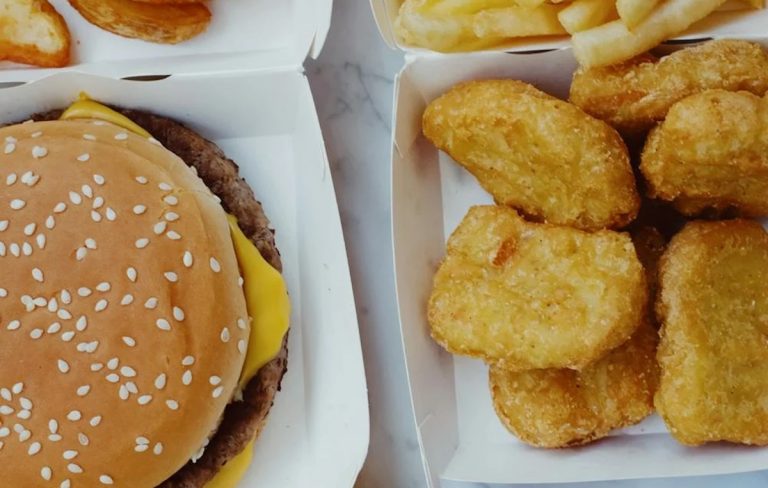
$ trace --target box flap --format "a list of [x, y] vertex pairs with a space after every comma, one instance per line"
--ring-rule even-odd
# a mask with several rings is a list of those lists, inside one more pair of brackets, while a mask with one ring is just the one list
[[69, 67], [57, 69], [43, 69], [0, 61], [0, 82], [23, 82], [42, 78], [56, 72], [71, 70], [119, 78], [134, 76], [180, 74], [208, 74], [221, 72], [287, 68], [298, 69], [308, 55], [315, 57], [321, 50], [330, 25], [332, 0], [286, 0], [278, 2], [270, 0], [214, 0], [208, 3], [213, 15], [208, 30], [196, 38], [176, 45], [165, 45], [124, 38], [105, 31], [88, 22], [65, 0], [50, 0], [66, 20], [72, 36], [72, 62]]
[[[728, 37], [738, 34], [740, 38], [748, 39], [763, 36], [768, 32], [768, 8], [761, 10], [745, 10], [743, 4], [733, 1], [729, 1], [718, 11], [693, 26], [686, 32], [678, 36], [673, 40], [686, 40], [703, 39], [715, 37]], [[404, 45], [398, 41], [395, 35], [393, 26], [403, 0], [370, 0], [376, 22], [380, 33], [385, 42], [392, 48], [398, 48], [415, 57], [435, 52], [427, 49]], [[566, 37], [540, 38], [522, 38], [498, 47], [484, 50], [480, 52], [497, 52], [501, 51], [512, 52], [534, 51], [558, 49], [570, 46], [570, 40]]]

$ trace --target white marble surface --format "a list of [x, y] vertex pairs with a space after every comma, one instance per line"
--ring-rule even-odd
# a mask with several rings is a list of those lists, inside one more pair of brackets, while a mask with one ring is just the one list
[[[359, 316], [371, 408], [371, 442], [368, 459], [356, 485], [361, 488], [418, 488], [426, 486], [410, 408], [396, 308], [392, 264], [390, 217], [390, 142], [393, 78], [404, 62], [402, 54], [391, 50], [382, 42], [376, 29], [367, 0], [336, 0], [332, 28], [324, 51], [318, 60], [309, 62], [307, 68], [326, 142], [341, 212]], [[719, 477], [548, 485], [552, 488], [608, 488], [718, 488], [722, 487], [755, 488], [768, 486], [768, 471], [734, 476]], [[489, 485], [445, 482], [442, 488], [481, 488]]]

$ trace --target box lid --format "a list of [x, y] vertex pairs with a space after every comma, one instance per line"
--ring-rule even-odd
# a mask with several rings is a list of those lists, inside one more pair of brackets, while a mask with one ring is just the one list
[[[730, 37], [737, 34], [741, 38], [745, 39], [764, 36], [768, 30], [768, 8], [761, 10], [745, 10], [743, 4], [733, 1], [729, 1], [720, 10], [692, 26], [689, 30], [672, 40], [699, 40], [715, 37]], [[370, 0], [377, 26], [382, 37], [386, 44], [394, 49], [399, 49], [413, 56], [435, 53], [431, 50], [404, 45], [397, 40], [394, 30], [394, 23], [403, 0]], [[570, 46], [570, 39], [563, 36], [547, 38], [522, 38], [495, 48], [486, 49], [481, 51], [502, 51], [513, 52], [536, 51], [565, 48]]]
[[210, 74], [214, 73], [274, 69], [299, 69], [307, 55], [314, 57], [319, 55], [330, 27], [332, 0], [214, 0], [208, 4], [213, 14], [210, 26], [203, 34], [186, 42], [175, 45], [164, 45], [124, 38], [103, 30], [88, 22], [65, 0], [49, 0], [66, 20], [72, 36], [72, 63], [69, 67], [52, 69], [31, 67], [7, 62], [0, 62], [0, 82], [24, 82], [42, 78], [55, 72], [76, 71], [119, 78], [135, 76], [181, 74]]

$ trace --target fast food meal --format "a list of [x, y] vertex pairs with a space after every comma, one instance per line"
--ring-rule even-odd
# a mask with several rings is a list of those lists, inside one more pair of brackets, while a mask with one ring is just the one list
[[205, 31], [211, 21], [211, 12], [203, 2], [149, 2], [133, 0], [69, 0], [70, 4], [89, 22], [105, 30], [125, 37], [136, 38], [155, 43], [175, 44], [192, 38]]
[[[515, 39], [532, 37], [572, 35], [574, 54], [581, 64], [588, 67], [604, 66], [628, 60], [687, 30], [691, 25], [708, 16], [724, 4], [726, 0], [568, 0], [546, 2], [536, 0], [404, 0], [394, 24], [394, 31], [399, 40], [406, 45], [445, 52], [477, 50], [492, 47], [502, 47]], [[763, 8], [764, 0], [743, 1], [743, 8]]]
[[575, 74], [570, 90], [570, 101], [592, 116], [607, 122], [624, 134], [642, 134], [664, 119], [672, 105], [690, 95], [710, 89], [722, 89], [730, 91], [745, 90], [760, 96], [768, 92], [768, 53], [759, 44], [738, 40], [715, 40], [677, 51], [660, 59], [649, 54], [644, 54], [624, 63], [602, 68], [579, 68]]
[[768, 280], [768, 235], [759, 223], [745, 220], [726, 221], [689, 223], [672, 241], [661, 262], [661, 298], [658, 304], [659, 315], [663, 320], [658, 356], [661, 369], [660, 387], [655, 399], [655, 405], [673, 436], [684, 445], [696, 445], [716, 441], [761, 445], [768, 445], [768, 412], [763, 401], [768, 393], [768, 351], [765, 338], [768, 331], [768, 296], [765, 292], [765, 285]]
[[647, 293], [644, 272], [628, 234], [605, 230], [590, 233], [567, 227], [527, 222], [512, 209], [498, 206], [477, 206], [471, 208], [448, 241], [446, 255], [435, 276], [428, 307], [428, 317], [433, 338], [450, 352], [480, 358], [513, 371], [541, 368], [565, 368], [582, 369], [627, 340], [640, 325], [646, 305]]
[[48, 67], [66, 66], [69, 62], [71, 38], [67, 25], [59, 13], [45, 0], [0, 0], [0, 60], [4, 60]]
[[490, 365], [490, 386], [494, 407], [500, 419], [509, 430], [526, 443], [539, 447], [558, 448], [584, 444], [604, 437], [612, 430], [638, 423], [653, 412], [653, 396], [657, 387], [659, 371], [655, 358], [657, 331], [646, 320], [628, 341], [580, 371], [568, 369], [536, 369], [524, 371], [511, 371], [496, 365]]
[[423, 116], [423, 130], [426, 137], [474, 175], [499, 204], [509, 205], [538, 220], [591, 230], [609, 227], [622, 227], [635, 218], [640, 202], [625, 145], [616, 131], [603, 122], [593, 118], [574, 106], [542, 92], [528, 84], [513, 80], [486, 80], [460, 84], [430, 103]]
[[732, 92], [718, 89], [695, 94], [673, 105], [664, 121], [650, 133], [642, 157], [641, 169], [648, 183], [650, 196], [674, 202], [677, 209], [686, 215], [696, 215], [709, 208], [719, 213], [734, 209], [739, 215], [755, 217], [768, 215], [768, 96], [762, 98], [748, 92]]
[[1, 128], [3, 198], [0, 204], [0, 259], [3, 263], [0, 297], [0, 348], [3, 357], [0, 390], [0, 452], [5, 486], [130, 486], [138, 488], [234, 487], [248, 465], [253, 442], [264, 424], [286, 367], [289, 302], [280, 271], [280, 259], [266, 215], [234, 165], [213, 143], [169, 118], [133, 110], [116, 111], [84, 98], [67, 109], [32, 116], [34, 121]]

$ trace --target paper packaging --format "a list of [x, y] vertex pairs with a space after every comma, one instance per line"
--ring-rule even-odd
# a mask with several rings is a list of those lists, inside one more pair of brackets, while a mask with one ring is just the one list
[[[76, 46], [78, 64], [60, 71], [0, 65], [0, 95], [0, 123], [22, 120], [33, 113], [68, 106], [83, 90], [94, 99], [111, 104], [145, 110], [172, 117], [219, 145], [240, 166], [240, 173], [255, 191], [275, 229], [292, 306], [288, 368], [266, 425], [255, 446], [253, 463], [240, 486], [246, 488], [352, 487], [364, 460], [369, 440], [368, 402], [359, 336], [347, 260], [333, 184], [315, 108], [302, 64], [306, 54], [318, 55], [330, 23], [331, 0], [286, 0], [282, 2], [227, 0], [213, 1], [214, 23], [204, 36], [177, 46], [159, 46], [116, 36], [88, 25], [68, 8], [65, 0], [53, 2], [67, 18], [81, 49]], [[125, 81], [118, 78], [140, 75], [166, 79], [151, 81]]]
[[[744, 10], [744, 4], [736, 1], [729, 1], [720, 10], [695, 25], [688, 31], [674, 38], [678, 40], [690, 40], [711, 37], [738, 35], [751, 32], [757, 35], [768, 33], [768, 9], [758, 11]], [[411, 55], [422, 55], [433, 52], [427, 49], [405, 45], [398, 40], [394, 30], [394, 23], [403, 0], [370, 0], [377, 26], [381, 35], [386, 43], [393, 48], [398, 48]], [[556, 37], [522, 38], [510, 41], [506, 44], [485, 51], [508, 52], [535, 51], [539, 50], [564, 48], [571, 44], [567, 36]]]
[[[435, 271], [444, 254], [444, 243], [472, 204], [492, 204], [492, 199], [477, 183], [475, 178], [438, 150], [421, 135], [421, 116], [428, 103], [458, 82], [475, 79], [512, 78], [528, 82], [557, 97], [567, 98], [572, 72], [577, 66], [569, 49], [536, 54], [480, 53], [460, 55], [415, 57], [405, 66], [396, 80], [393, 132], [392, 204], [394, 258], [401, 328], [419, 444], [430, 486], [439, 487], [441, 479], [496, 483], [546, 483], [704, 475], [744, 472], [768, 468], [768, 450], [731, 445], [712, 445], [687, 449], [672, 439], [660, 418], [654, 415], [638, 425], [615, 432], [611, 438], [584, 447], [558, 450], [536, 449], [523, 444], [503, 427], [494, 412], [488, 387], [487, 368], [481, 361], [448, 354], [430, 338], [426, 315], [426, 305]], [[761, 42], [768, 48], [768, 37]]]

